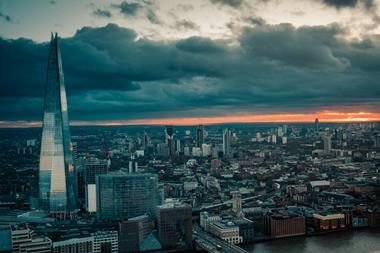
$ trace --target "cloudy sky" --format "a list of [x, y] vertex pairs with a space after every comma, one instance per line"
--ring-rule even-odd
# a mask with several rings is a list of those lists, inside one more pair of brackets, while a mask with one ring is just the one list
[[44, 87], [50, 32], [59, 32], [69, 107], [70, 117], [75, 124], [128, 124], [133, 123], [186, 124], [251, 121], [312, 121], [316, 116], [323, 120], [349, 121], [380, 119], [380, 0], [213, 0], [185, 1], [181, 0], [101, 1], [59, 1], [36, 1], [0, 0], [0, 126], [10, 126], [20, 124], [38, 124], [42, 118]]

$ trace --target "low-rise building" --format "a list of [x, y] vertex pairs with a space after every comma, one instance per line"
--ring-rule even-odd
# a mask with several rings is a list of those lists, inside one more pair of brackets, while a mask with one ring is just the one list
[[238, 244], [243, 242], [243, 237], [240, 235], [239, 228], [236, 224], [231, 221], [227, 221], [229, 222], [217, 222], [210, 224], [209, 229], [210, 233], [216, 236], [221, 239], [233, 244]]

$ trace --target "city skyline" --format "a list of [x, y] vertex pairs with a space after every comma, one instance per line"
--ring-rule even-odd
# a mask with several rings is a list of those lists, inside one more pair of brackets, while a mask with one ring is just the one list
[[[323, 122], [363, 122], [380, 120], [379, 87], [379, 66], [380, 54], [378, 1], [284, 1], [279, 4], [274, 1], [226, 1], [206, 0], [184, 4], [179, 2], [157, 1], [134, 2], [130, 1], [91, 1], [79, 3], [67, 1], [43, 1], [31, 4], [18, 1], [1, 1], [0, 6], [0, 21], [4, 29], [0, 32], [0, 48], [4, 67], [1, 72], [0, 127], [16, 127], [39, 126], [43, 101], [43, 75], [48, 47], [47, 39], [49, 31], [57, 31], [62, 37], [61, 43], [72, 125], [117, 125], [172, 124], [185, 125], [254, 122], [312, 122], [317, 117]], [[80, 17], [67, 21], [62, 12], [81, 13]], [[27, 15], [26, 9], [38, 11], [39, 15]], [[14, 74], [15, 68], [23, 70], [23, 75]], [[54, 22], [43, 22], [54, 17]]]

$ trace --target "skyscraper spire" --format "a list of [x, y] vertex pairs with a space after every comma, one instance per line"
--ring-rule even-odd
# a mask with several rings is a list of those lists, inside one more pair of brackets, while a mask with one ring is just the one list
[[65, 213], [74, 210], [76, 206], [75, 181], [74, 170], [71, 149], [71, 140], [68, 117], [66, 94], [62, 67], [61, 56], [58, 41], [58, 35], [52, 33], [51, 38], [46, 80], [43, 125], [39, 171], [39, 192], [40, 208], [50, 213]]

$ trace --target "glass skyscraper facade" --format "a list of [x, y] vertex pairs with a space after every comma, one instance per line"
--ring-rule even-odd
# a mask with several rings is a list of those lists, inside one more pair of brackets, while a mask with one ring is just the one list
[[39, 170], [39, 201], [40, 209], [44, 210], [50, 213], [57, 213], [68, 212], [76, 209], [75, 178], [71, 145], [67, 103], [61, 57], [58, 41], [58, 36], [52, 34], [48, 61], [46, 82], [42, 137]]
[[100, 220], [122, 220], [146, 214], [150, 214], [151, 216], [155, 216], [155, 207], [160, 204], [160, 197], [158, 189], [158, 176], [150, 173], [127, 173], [120, 171], [96, 176], [97, 218]]

